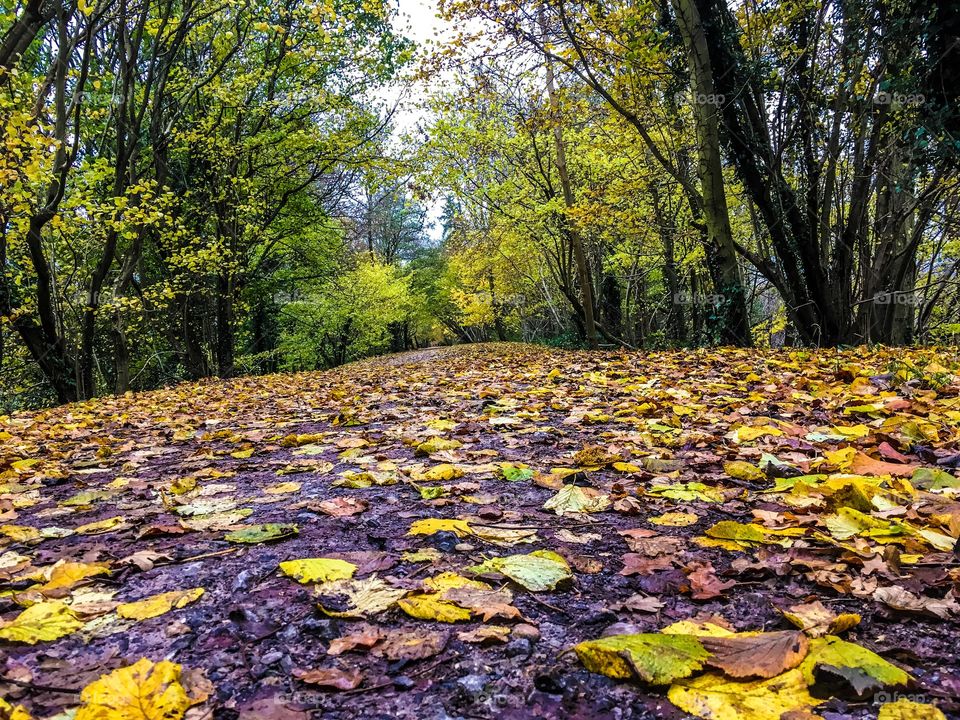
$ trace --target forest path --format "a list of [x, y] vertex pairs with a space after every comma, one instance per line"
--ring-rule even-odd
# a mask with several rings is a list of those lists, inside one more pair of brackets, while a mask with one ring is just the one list
[[[810, 672], [824, 680], [823, 633], [832, 616], [855, 612], [863, 619], [842, 633], [848, 644], [878, 652], [885, 673], [847, 668], [832, 677], [824, 717], [872, 717], [872, 690], [890, 691], [901, 665], [917, 679], [909, 690], [955, 713], [960, 692], [954, 541], [960, 529], [956, 481], [959, 385], [946, 360], [927, 353], [709, 351], [572, 353], [515, 343], [424, 349], [356, 363], [333, 371], [212, 381], [0, 419], [0, 657], [0, 696], [43, 719], [80, 704], [80, 688], [116, 679], [138, 660], [179, 663], [191, 718], [642, 718], [685, 717], [665, 699], [666, 687], [591, 674], [567, 648], [612, 632], [653, 633], [681, 619], [707, 620], [732, 630], [791, 630], [784, 608], [807, 620], [815, 609], [827, 616], [802, 642]], [[906, 362], [928, 365], [926, 376], [890, 373]], [[31, 605], [51, 612], [38, 624], [20, 615]], [[339, 562], [285, 563], [321, 557]], [[867, 690], [858, 701], [849, 683]]]

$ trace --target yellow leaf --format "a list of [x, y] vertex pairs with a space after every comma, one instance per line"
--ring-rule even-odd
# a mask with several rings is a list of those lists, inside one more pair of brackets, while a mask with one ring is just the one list
[[84, 688], [80, 697], [82, 704], [74, 720], [180, 720], [192, 703], [180, 681], [181, 666], [168, 661], [162, 661], [156, 664], [143, 657], [133, 665], [119, 669], [101, 677]]
[[407, 535], [432, 535], [438, 532], [451, 532], [459, 537], [463, 537], [471, 534], [471, 529], [467, 521], [456, 519], [429, 518], [416, 521], [412, 523]]
[[731, 432], [728, 436], [737, 443], [748, 442], [764, 436], [782, 436], [783, 432], [779, 428], [769, 425], [755, 427], [747, 426], [742, 426]]
[[731, 461], [724, 463], [724, 470], [730, 477], [741, 480], [748, 481], [761, 481], [766, 479], [765, 473], [757, 467], [750, 463], [745, 461]]
[[563, 515], [567, 513], [582, 513], [601, 512], [611, 505], [609, 496], [591, 488], [585, 488], [572, 484], [563, 486], [559, 492], [544, 503], [543, 509], [552, 510], [558, 515]]
[[734, 681], [722, 675], [710, 673], [688, 680], [681, 680], [672, 685], [668, 692], [668, 699], [680, 709], [695, 716], [712, 720], [780, 720], [783, 714], [792, 711], [802, 711], [822, 703], [809, 694], [805, 680], [800, 670], [794, 669], [769, 679], [749, 682]]
[[809, 654], [800, 666], [807, 683], [812, 685], [816, 679], [816, 669], [820, 666], [829, 666], [832, 675], [844, 678], [858, 694], [887, 685], [905, 685], [912, 677], [907, 673], [866, 648], [830, 635], [811, 641]]
[[43, 641], [51, 641], [72, 633], [81, 628], [83, 624], [69, 606], [62, 601], [39, 602], [24, 610], [12, 621], [0, 626], [0, 638], [11, 641], [33, 644]]
[[480, 574], [493, 572], [502, 574], [529, 590], [539, 592], [555, 589], [557, 584], [572, 577], [570, 567], [564, 558], [554, 552], [546, 550], [539, 550], [528, 554], [492, 558], [479, 565], [469, 568], [470, 572]]
[[823, 454], [828, 464], [835, 467], [841, 471], [848, 470], [857, 454], [856, 448], [851, 447], [845, 448], [833, 451], [827, 451]]
[[683, 527], [695, 524], [699, 520], [699, 516], [693, 513], [669, 512], [662, 515], [649, 518], [649, 522], [656, 525], [674, 527]]
[[880, 707], [877, 720], [946, 720], [945, 714], [932, 704], [915, 702], [902, 697], [894, 702], [885, 703]]
[[690, 620], [684, 620], [673, 623], [659, 631], [664, 634], [685, 634], [700, 637], [730, 637], [736, 635], [732, 631], [715, 623], [707, 621], [700, 623]]
[[424, 593], [418, 593], [399, 600], [398, 606], [414, 618], [452, 623], [461, 620], [469, 620], [471, 616], [471, 611], [441, 596], [445, 591], [456, 588], [473, 588], [487, 591], [492, 590], [487, 584], [470, 579], [453, 572], [445, 572], [432, 578], [425, 580], [423, 585], [432, 592]]
[[229, 453], [231, 457], [238, 459], [246, 459], [251, 457], [255, 451], [252, 447], [247, 449], [233, 452]]
[[355, 564], [343, 560], [332, 558], [311, 558], [285, 561], [280, 563], [279, 566], [282, 572], [304, 584], [314, 582], [327, 582], [352, 578], [357, 568]]
[[453, 464], [445, 463], [431, 467], [416, 478], [421, 481], [438, 482], [450, 481], [461, 477], [465, 473]]
[[453, 603], [445, 600], [438, 593], [418, 594], [398, 600], [399, 607], [412, 617], [423, 620], [432, 620], [451, 623], [463, 620], [469, 620], [471, 616], [470, 610], [464, 609]]
[[173, 591], [159, 594], [137, 601], [119, 605], [116, 610], [118, 616], [129, 619], [144, 620], [162, 615], [173, 609], [179, 609], [199, 599], [205, 593], [204, 588], [194, 588], [189, 590]]
[[333, 581], [317, 586], [317, 592], [320, 597], [319, 606], [322, 611], [333, 617], [361, 617], [380, 613], [393, 607], [401, 597], [407, 594], [407, 590], [391, 587], [381, 580], [374, 577], [361, 580], [348, 579]]
[[41, 532], [35, 528], [28, 526], [8, 525], [0, 526], [0, 534], [9, 538], [15, 542], [28, 542], [34, 540], [40, 539], [42, 536]]
[[12, 705], [2, 698], [0, 698], [0, 717], [5, 718], [8, 720], [31, 720], [31, 717], [27, 710], [21, 705], [14, 706]]
[[79, 534], [99, 534], [126, 528], [127, 527], [123, 517], [118, 516], [91, 523], [85, 524], [75, 528], [75, 532]]
[[446, 450], [451, 450], [460, 448], [463, 444], [458, 441], [439, 437], [433, 437], [424, 442], [417, 445], [416, 449], [418, 453], [430, 454]]
[[106, 563], [86, 563], [61, 560], [44, 572], [47, 582], [35, 589], [41, 592], [72, 587], [86, 578], [109, 573], [110, 569]]
[[195, 476], [186, 476], [175, 479], [170, 487], [170, 490], [173, 494], [178, 495], [184, 494], [195, 489], [199, 481], [199, 479]]
[[264, 488], [264, 493], [269, 494], [286, 494], [298, 492], [301, 487], [301, 483], [290, 481], [291, 482], [278, 483]]

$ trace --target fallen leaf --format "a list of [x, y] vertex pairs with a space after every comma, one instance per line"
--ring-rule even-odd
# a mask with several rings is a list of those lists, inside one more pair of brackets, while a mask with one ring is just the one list
[[637, 677], [651, 684], [667, 684], [677, 679], [687, 677], [702, 668], [709, 655], [698, 638], [692, 636], [649, 633], [650, 634], [615, 635], [579, 643], [573, 648], [581, 662], [588, 670], [618, 679]]
[[47, 601], [34, 604], [24, 610], [11, 621], [0, 625], [0, 638], [10, 641], [34, 644], [44, 641], [53, 641], [79, 630], [83, 625], [74, 612], [67, 604], [61, 601]]
[[279, 564], [279, 568], [284, 574], [294, 578], [303, 584], [318, 582], [323, 583], [338, 580], [352, 578], [357, 569], [355, 564], [340, 559], [328, 558], [313, 558], [284, 561]]
[[836, 614], [818, 600], [810, 603], [795, 605], [786, 610], [781, 610], [782, 614], [792, 623], [811, 637], [821, 637], [828, 634], [838, 634], [858, 624], [861, 620], [860, 615], [850, 613]]
[[882, 704], [879, 710], [877, 720], [946, 720], [945, 714], [932, 704], [916, 702], [903, 697], [895, 701]]
[[175, 591], [158, 594], [138, 601], [121, 604], [116, 608], [117, 615], [123, 618], [138, 620], [144, 620], [162, 615], [173, 609], [179, 609], [199, 599], [205, 593], [204, 588], [195, 588], [187, 590]]
[[797, 666], [805, 657], [809, 648], [809, 643], [805, 635], [798, 631], [776, 631], [778, 632], [745, 633], [722, 637], [701, 637], [701, 644], [712, 654], [706, 663], [721, 670], [729, 676], [737, 678], [752, 677], [771, 678]]
[[358, 670], [354, 669], [344, 671], [336, 668], [324, 668], [320, 669], [293, 669], [291, 674], [298, 679], [305, 683], [336, 690], [351, 690], [359, 686], [363, 680], [362, 675]]
[[467, 569], [471, 572], [479, 574], [492, 572], [502, 574], [531, 591], [540, 592], [554, 589], [558, 583], [571, 578], [572, 574], [566, 561], [559, 554], [546, 550], [541, 550], [528, 554], [491, 558], [480, 565]]
[[586, 488], [575, 485], [569, 484], [563, 486], [558, 493], [544, 503], [543, 508], [547, 510], [553, 510], [556, 514], [561, 516], [568, 513], [589, 513], [600, 512], [606, 509], [611, 503], [609, 496], [591, 488]]
[[407, 594], [406, 590], [392, 587], [376, 577], [359, 580], [354, 579], [333, 581], [317, 586], [316, 591], [319, 597], [318, 605], [323, 612], [334, 617], [361, 617], [378, 614], [387, 610], [394, 606], [400, 598]]
[[772, 678], [748, 682], [735, 681], [720, 675], [709, 673], [692, 679], [676, 681], [668, 691], [668, 699], [680, 709], [698, 717], [714, 720], [779, 720], [789, 713], [798, 711], [802, 712], [823, 702], [809, 695], [804, 676], [798, 668]]
[[168, 661], [162, 661], [156, 664], [143, 657], [133, 665], [116, 670], [87, 685], [80, 694], [81, 705], [74, 720], [181, 720], [192, 703], [180, 681], [181, 666]]
[[817, 670], [822, 668], [846, 680], [858, 695], [890, 685], [904, 685], [912, 678], [909, 674], [862, 646], [846, 641], [834, 636], [814, 639], [810, 642], [809, 652], [799, 668], [809, 686], [815, 683]]
[[376, 646], [374, 654], [381, 655], [392, 661], [409, 661], [423, 659], [437, 655], [445, 648], [449, 638], [448, 633], [425, 630], [397, 630], [387, 633], [381, 643]]
[[238, 530], [227, 533], [224, 537], [227, 541], [244, 544], [253, 544], [273, 541], [286, 538], [298, 534], [299, 530], [295, 524], [268, 523], [266, 524], [250, 525]]
[[510, 628], [503, 626], [482, 626], [473, 630], [457, 632], [457, 636], [461, 641], [473, 644], [487, 645], [492, 644], [502, 644], [508, 641], [510, 633]]

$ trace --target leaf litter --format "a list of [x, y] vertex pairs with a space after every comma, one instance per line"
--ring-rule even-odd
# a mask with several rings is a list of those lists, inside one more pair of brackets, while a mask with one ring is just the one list
[[0, 419], [0, 717], [23, 718], [367, 717], [373, 709], [393, 717], [747, 718], [940, 718], [960, 713], [960, 663], [954, 641], [960, 621], [960, 401], [956, 359], [929, 350], [576, 353], [504, 344], [429, 350], [362, 362], [335, 371], [201, 383]]

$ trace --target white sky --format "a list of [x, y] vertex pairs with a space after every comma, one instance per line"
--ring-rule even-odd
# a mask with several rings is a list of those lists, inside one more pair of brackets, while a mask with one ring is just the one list
[[[418, 44], [420, 53], [429, 52], [434, 43], [441, 42], [451, 34], [450, 25], [437, 17], [436, 0], [394, 0], [399, 9], [399, 16], [394, 23], [395, 31], [413, 40]], [[381, 98], [390, 104], [400, 102], [394, 117], [395, 134], [398, 136], [405, 132], [413, 132], [423, 116], [419, 103], [430, 92], [426, 83], [419, 82], [403, 91], [399, 87], [385, 88]], [[439, 240], [441, 233], [439, 219], [442, 209], [442, 199], [437, 198], [431, 203], [427, 203], [429, 219], [433, 226], [428, 234], [435, 240]]]

